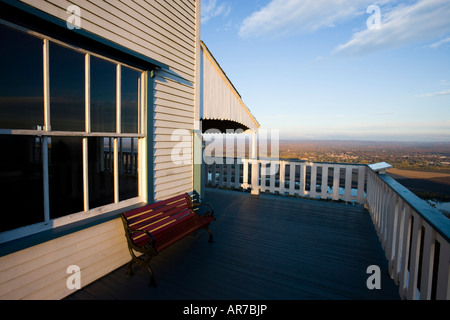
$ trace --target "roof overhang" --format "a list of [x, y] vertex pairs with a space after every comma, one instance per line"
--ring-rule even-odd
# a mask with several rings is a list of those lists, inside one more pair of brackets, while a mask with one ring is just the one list
[[229, 133], [233, 130], [252, 131], [256, 133], [261, 126], [243, 102], [240, 95], [235, 88], [209, 50], [205, 44], [201, 42], [201, 87], [200, 118], [202, 121], [202, 131], [204, 132], [210, 129], [216, 129], [223, 133]]

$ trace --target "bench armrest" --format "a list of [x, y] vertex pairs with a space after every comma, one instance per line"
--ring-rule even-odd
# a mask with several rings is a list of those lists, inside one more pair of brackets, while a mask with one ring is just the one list
[[128, 226], [128, 223], [125, 217], [123, 215], [121, 216], [123, 224], [126, 230], [127, 236], [131, 242], [131, 234], [136, 233], [143, 233], [147, 235], [149, 237], [150, 241], [149, 243], [154, 250], [156, 251], [154, 243], [154, 239], [153, 235], [149, 232], [145, 230], [137, 229], [132, 228]]
[[214, 212], [213, 208], [208, 204], [206, 203], [192, 203], [192, 207], [207, 206], [210, 210], [205, 213], [206, 216], [214, 216]]

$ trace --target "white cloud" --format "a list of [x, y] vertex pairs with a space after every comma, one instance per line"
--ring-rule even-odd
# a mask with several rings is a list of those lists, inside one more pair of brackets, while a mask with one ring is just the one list
[[202, 0], [201, 7], [201, 23], [205, 23], [209, 21], [211, 19], [220, 16], [224, 17], [228, 16], [231, 11], [231, 6], [227, 3], [220, 3], [216, 0]]
[[359, 15], [365, 14], [366, 10], [369, 5], [384, 2], [379, 0], [277, 0], [273, 0], [260, 10], [255, 12], [244, 20], [239, 32], [240, 37], [267, 36], [277, 36], [295, 33], [309, 33], [324, 28], [333, 27], [338, 24], [349, 20]]
[[435, 48], [435, 49], [447, 43], [450, 43], [450, 37], [443, 39], [430, 45], [431, 48]]
[[443, 90], [438, 92], [422, 94], [414, 96], [416, 97], [423, 98], [429, 97], [438, 96], [450, 95], [450, 89], [446, 89], [448, 90]]
[[[386, 12], [382, 12], [382, 25], [380, 30], [372, 30], [366, 29], [360, 32], [356, 32], [348, 42], [337, 47], [334, 53], [359, 54], [363, 54], [382, 49], [386, 49], [397, 48], [409, 45], [433, 41], [449, 34], [450, 28], [450, 1], [446, 0], [420, 0], [408, 5], [401, 4]], [[444, 42], [440, 43], [435, 46], [438, 46]]]

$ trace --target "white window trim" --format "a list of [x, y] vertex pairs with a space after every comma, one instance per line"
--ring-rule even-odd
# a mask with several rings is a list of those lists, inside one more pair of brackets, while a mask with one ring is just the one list
[[[146, 71], [71, 45], [16, 25], [0, 19], [0, 23], [42, 39], [43, 43], [44, 88], [44, 126], [39, 130], [13, 129], [0, 129], [0, 134], [7, 135], [41, 136], [43, 141], [42, 150], [44, 197], [43, 195], [44, 209], [44, 221], [11, 230], [0, 232], [0, 244], [81, 221], [145, 202], [147, 201], [147, 157], [145, 128], [146, 102], [148, 98], [146, 92]], [[81, 53], [85, 55], [85, 131], [51, 131], [50, 108], [50, 65], [49, 51], [50, 41], [62, 46]], [[53, 136], [64, 137], [82, 137], [83, 177], [83, 195], [84, 211], [53, 219], [50, 220], [48, 158], [48, 138]], [[94, 56], [116, 64], [116, 132], [91, 132], [90, 105], [90, 56]], [[91, 209], [89, 207], [88, 141], [88, 137], [107, 137], [114, 138], [114, 203]], [[137, 138], [138, 155], [137, 159], [138, 177], [138, 197], [119, 201], [119, 173], [118, 144], [119, 138]], [[138, 133], [121, 133], [121, 72], [122, 66], [131, 69], [140, 73], [138, 88]]]

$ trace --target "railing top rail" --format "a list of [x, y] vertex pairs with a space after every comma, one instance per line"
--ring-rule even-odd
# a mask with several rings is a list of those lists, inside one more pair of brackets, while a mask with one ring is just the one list
[[[310, 164], [326, 165], [327, 164], [331, 165], [348, 166], [368, 166], [368, 164], [358, 163], [349, 163], [335, 162], [331, 162], [323, 161], [325, 162], [303, 160], [292, 158], [280, 158], [260, 157], [256, 160], [263, 161], [277, 161], [294, 162]], [[206, 156], [209, 158], [221, 158], [225, 159], [228, 158], [241, 159], [252, 160], [252, 158], [250, 157], [236, 157], [216, 156]]]
[[423, 200], [417, 196], [412, 192], [404, 186], [388, 175], [384, 174], [379, 175], [370, 170], [383, 181], [395, 192], [415, 211], [443, 237], [446, 241], [450, 242], [450, 220], [437, 210], [429, 205]]

